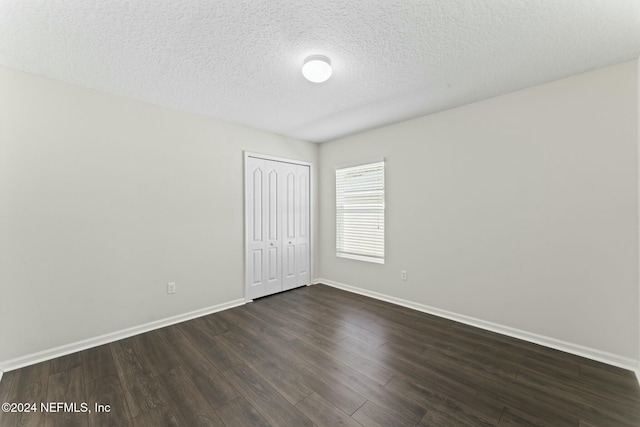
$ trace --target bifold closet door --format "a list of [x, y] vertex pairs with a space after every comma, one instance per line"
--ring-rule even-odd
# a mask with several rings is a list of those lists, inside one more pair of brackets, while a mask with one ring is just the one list
[[304, 165], [286, 164], [283, 179], [284, 183], [283, 230], [283, 291], [310, 283], [310, 274], [309, 267], [310, 263], [309, 238], [310, 203], [309, 196], [309, 167]]
[[247, 176], [248, 180], [247, 191], [249, 230], [249, 255], [247, 261], [249, 265], [248, 271], [249, 291], [249, 298], [256, 298], [278, 292], [282, 290], [282, 256], [281, 203], [282, 173], [279, 163], [255, 158], [249, 158], [247, 164], [248, 171]]
[[295, 252], [296, 274], [296, 286], [301, 286], [311, 283], [310, 268], [310, 176], [310, 167], [303, 165], [296, 165], [296, 180], [297, 184], [296, 191], [297, 198], [296, 203], [297, 222], [296, 223], [296, 248]]
[[290, 289], [310, 283], [310, 170], [309, 166], [249, 157], [246, 164], [247, 218], [248, 247], [247, 262], [248, 297], [251, 299]]
[[284, 173], [283, 224], [284, 237], [283, 242], [283, 289], [287, 290], [297, 286], [296, 273], [296, 224], [297, 220], [296, 203], [297, 190], [296, 185], [296, 165], [292, 164], [283, 164]]

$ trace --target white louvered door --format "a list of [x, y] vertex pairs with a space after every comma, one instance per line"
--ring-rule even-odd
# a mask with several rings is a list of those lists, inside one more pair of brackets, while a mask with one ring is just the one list
[[246, 220], [247, 243], [246, 268], [247, 276], [247, 297], [252, 299], [290, 289], [310, 283], [310, 166], [277, 161], [248, 156], [245, 163]]

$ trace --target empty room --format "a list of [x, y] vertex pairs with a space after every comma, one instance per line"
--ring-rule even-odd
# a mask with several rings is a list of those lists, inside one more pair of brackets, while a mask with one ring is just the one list
[[640, 426], [639, 90], [640, 4], [637, 0], [345, 0], [211, 0], [157, 1], [0, 0], [0, 427], [325, 426]]

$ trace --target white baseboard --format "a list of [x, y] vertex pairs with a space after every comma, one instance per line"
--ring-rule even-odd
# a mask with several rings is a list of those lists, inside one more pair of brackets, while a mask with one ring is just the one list
[[409, 308], [469, 325], [558, 350], [629, 370], [636, 372], [636, 376], [640, 383], [640, 373], [638, 361], [628, 358], [549, 337], [486, 321], [410, 301], [394, 297], [326, 279], [319, 278], [314, 281], [315, 285], [321, 283], [337, 288]]
[[3, 374], [4, 373], [3, 370], [0, 370], [0, 382], [1, 382]]
[[203, 316], [246, 304], [244, 298], [224, 303], [155, 321], [88, 339], [46, 350], [5, 361], [0, 364], [0, 380], [3, 373], [52, 359], [126, 338]]

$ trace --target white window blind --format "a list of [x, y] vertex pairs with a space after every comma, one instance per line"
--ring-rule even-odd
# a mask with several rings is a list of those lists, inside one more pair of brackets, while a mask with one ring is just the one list
[[337, 256], [384, 264], [384, 161], [362, 165], [336, 169], [336, 243]]

